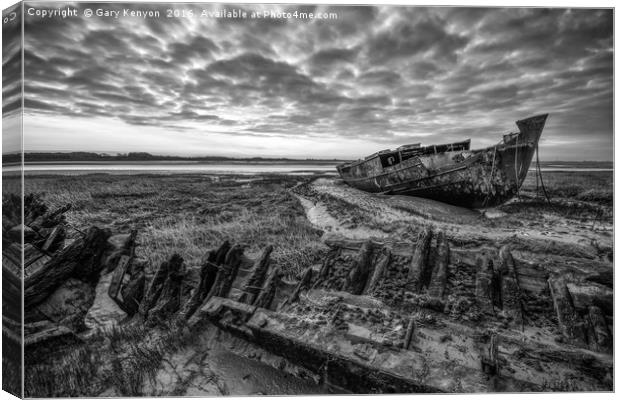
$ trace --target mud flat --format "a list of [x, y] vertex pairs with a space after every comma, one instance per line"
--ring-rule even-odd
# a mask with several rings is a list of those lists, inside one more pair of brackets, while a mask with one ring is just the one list
[[[108, 239], [99, 259], [90, 259], [97, 279], [68, 273], [66, 280], [36, 300], [36, 309], [27, 310], [33, 326], [62, 327], [63, 342], [32, 342], [45, 355], [29, 363], [25, 388], [29, 396], [188, 395], [342, 393], [542, 391], [612, 391], [613, 357], [612, 207], [607, 190], [612, 175], [604, 172], [580, 181], [561, 172], [546, 181], [550, 204], [536, 193], [535, 181], [525, 182], [520, 198], [493, 210], [467, 210], [423, 199], [373, 195], [352, 189], [333, 177], [267, 176], [139, 176], [39, 177], [31, 180], [27, 192], [46, 193], [40, 198], [53, 210], [66, 204], [64, 244], [56, 251], [78, 245], [92, 224]], [[55, 314], [44, 312], [67, 298], [81, 299], [77, 306]], [[569, 188], [565, 181], [580, 182], [580, 187]], [[42, 265], [58, 258], [55, 252]]]

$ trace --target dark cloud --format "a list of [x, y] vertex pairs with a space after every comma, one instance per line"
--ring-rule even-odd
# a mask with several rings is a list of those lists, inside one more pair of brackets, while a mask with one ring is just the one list
[[[501, 131], [515, 129], [512, 121], [541, 112], [552, 113], [544, 136], [551, 143], [569, 139], [581, 140], [579, 146], [612, 142], [613, 18], [612, 10], [523, 8], [435, 8], [343, 6], [211, 5], [186, 4], [197, 16], [205, 6], [209, 11], [227, 10], [335, 13], [336, 19], [249, 19], [105, 18], [42, 19], [26, 16], [25, 33], [26, 112], [32, 114], [111, 118], [133, 126], [167, 127], [172, 132], [193, 132], [206, 138], [212, 131], [239, 137], [244, 135], [287, 139], [336, 137], [360, 139], [375, 148], [378, 142], [400, 144], [410, 140], [418, 141], [417, 132], [430, 142], [459, 140], [469, 136], [485, 145], [497, 140]], [[9, 25], [3, 27], [4, 113], [18, 109], [19, 84], [5, 80], [19, 70], [19, 41]], [[139, 8], [165, 13], [167, 5], [140, 3]], [[98, 4], [79, 3], [76, 7], [96, 9]], [[136, 6], [114, 3], [115, 11]], [[342, 156], [360, 156], [364, 154], [348, 154], [344, 148]], [[610, 157], [611, 151], [599, 157]]]
[[413, 24], [405, 19], [394, 26], [382, 31], [371, 39], [368, 46], [369, 57], [375, 64], [384, 63], [392, 59], [422, 57], [429, 53], [431, 57], [440, 61], [454, 62], [456, 58], [456, 51], [463, 48], [468, 42], [468, 38], [457, 34], [448, 33], [445, 29], [445, 22], [437, 19], [428, 19]]
[[349, 63], [354, 61], [359, 51], [359, 48], [326, 48], [318, 51], [312, 55], [309, 61], [312, 64], [317, 67], [323, 67], [338, 63]]
[[175, 42], [168, 45], [168, 54], [172, 62], [184, 64], [191, 60], [192, 58], [205, 59], [211, 59], [214, 53], [218, 51], [219, 47], [211, 40], [202, 36], [196, 36], [188, 42]]
[[22, 67], [21, 56], [21, 33], [20, 24], [21, 16], [20, 9], [18, 5], [3, 10], [3, 18], [5, 21], [2, 26], [2, 66], [3, 80], [2, 78], [3, 94], [2, 111], [3, 117], [11, 115], [17, 112], [21, 106], [21, 71]]

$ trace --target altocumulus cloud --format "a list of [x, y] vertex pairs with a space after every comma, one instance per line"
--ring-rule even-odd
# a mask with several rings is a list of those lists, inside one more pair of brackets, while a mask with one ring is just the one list
[[[226, 9], [336, 12], [337, 20], [274, 20], [101, 18], [41, 19], [26, 15], [25, 46], [25, 86], [26, 128], [32, 119], [32, 149], [92, 150], [105, 145], [107, 150], [139, 149], [146, 151], [175, 153], [270, 155], [353, 158], [408, 142], [446, 142], [471, 137], [477, 146], [490, 145], [513, 126], [514, 120], [542, 112], [552, 113], [541, 144], [542, 158], [611, 159], [612, 138], [613, 20], [611, 10], [565, 9], [520, 9], [309, 6], [193, 5], [194, 12]], [[134, 8], [158, 10], [165, 15], [166, 4], [138, 4]], [[154, 133], [149, 141], [130, 132], [152, 127]], [[14, 63], [11, 47], [3, 55], [7, 69]], [[127, 132], [115, 145], [113, 130]], [[95, 9], [101, 5], [79, 3], [78, 9]], [[55, 122], [43, 133], [44, 117]], [[5, 95], [13, 99], [12, 85], [5, 85]], [[89, 121], [88, 129], [78, 130], [80, 121]], [[132, 5], [116, 3], [112, 7], [121, 10]], [[15, 110], [8, 103], [4, 113]], [[309, 149], [309, 143], [323, 143]], [[66, 129], [62, 136], [53, 131]], [[97, 122], [102, 129], [91, 130]]]

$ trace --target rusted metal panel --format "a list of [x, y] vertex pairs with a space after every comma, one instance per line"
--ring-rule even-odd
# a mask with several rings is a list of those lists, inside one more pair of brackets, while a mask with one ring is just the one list
[[515, 195], [526, 176], [548, 114], [517, 121], [520, 130], [518, 134], [503, 138], [498, 144], [484, 149], [471, 151], [458, 146], [450, 145], [426, 146], [434, 151], [401, 161], [393, 165], [383, 166], [379, 155], [374, 155], [364, 160], [338, 166], [338, 171], [345, 182], [352, 186], [365, 191], [392, 194], [399, 194], [430, 198], [452, 204], [473, 208], [486, 207], [501, 204]]

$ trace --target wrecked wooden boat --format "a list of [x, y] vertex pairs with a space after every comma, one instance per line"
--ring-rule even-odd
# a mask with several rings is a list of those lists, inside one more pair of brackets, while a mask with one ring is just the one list
[[368, 192], [429, 198], [447, 203], [470, 208], [481, 208], [499, 205], [516, 195], [526, 176], [548, 115], [544, 114], [517, 121], [519, 132], [505, 135], [499, 144], [482, 149], [470, 150], [470, 140], [448, 144], [424, 146], [418, 144], [402, 146], [395, 150], [384, 150], [371, 155], [362, 160], [341, 164], [336, 168], [344, 181], [351, 186]]
[[[31, 194], [24, 197], [24, 220], [17, 211], [22, 200], [17, 196], [7, 196], [3, 201], [3, 246], [2, 250], [3, 284], [3, 338], [15, 349], [25, 348], [24, 355], [27, 367], [62, 350], [64, 346], [82, 342], [78, 334], [85, 329], [83, 318], [94, 299], [94, 291], [102, 270], [127, 257], [133, 250], [135, 234], [111, 236], [109, 230], [93, 226], [85, 231], [78, 230], [80, 236], [72, 240], [67, 238], [68, 223], [65, 215], [71, 208], [71, 203], [50, 211], [39, 196]], [[115, 244], [113, 239], [121, 236], [121, 243]]]
[[[452, 247], [445, 233], [423, 228], [416, 242], [386, 242], [332, 238], [325, 243], [331, 248], [322, 264], [311, 266], [293, 278], [285, 276], [279, 267], [270, 262], [271, 247], [266, 248], [253, 263], [244, 261], [238, 247], [226, 243], [210, 252], [186, 305], [176, 303], [174, 311], [193, 333], [203, 335], [210, 334], [219, 341], [227, 335], [254, 345], [252, 356], [279, 368], [294, 365], [298, 374], [323, 384], [333, 393], [493, 392], [586, 391], [604, 391], [612, 389], [613, 363], [612, 349], [613, 295], [608, 264], [596, 264], [589, 270], [557, 264], [535, 265], [514, 255], [509, 247], [469, 249]], [[164, 292], [180, 282], [173, 277], [164, 278], [163, 265], [149, 291]], [[168, 305], [171, 299], [163, 295], [157, 302]]]

